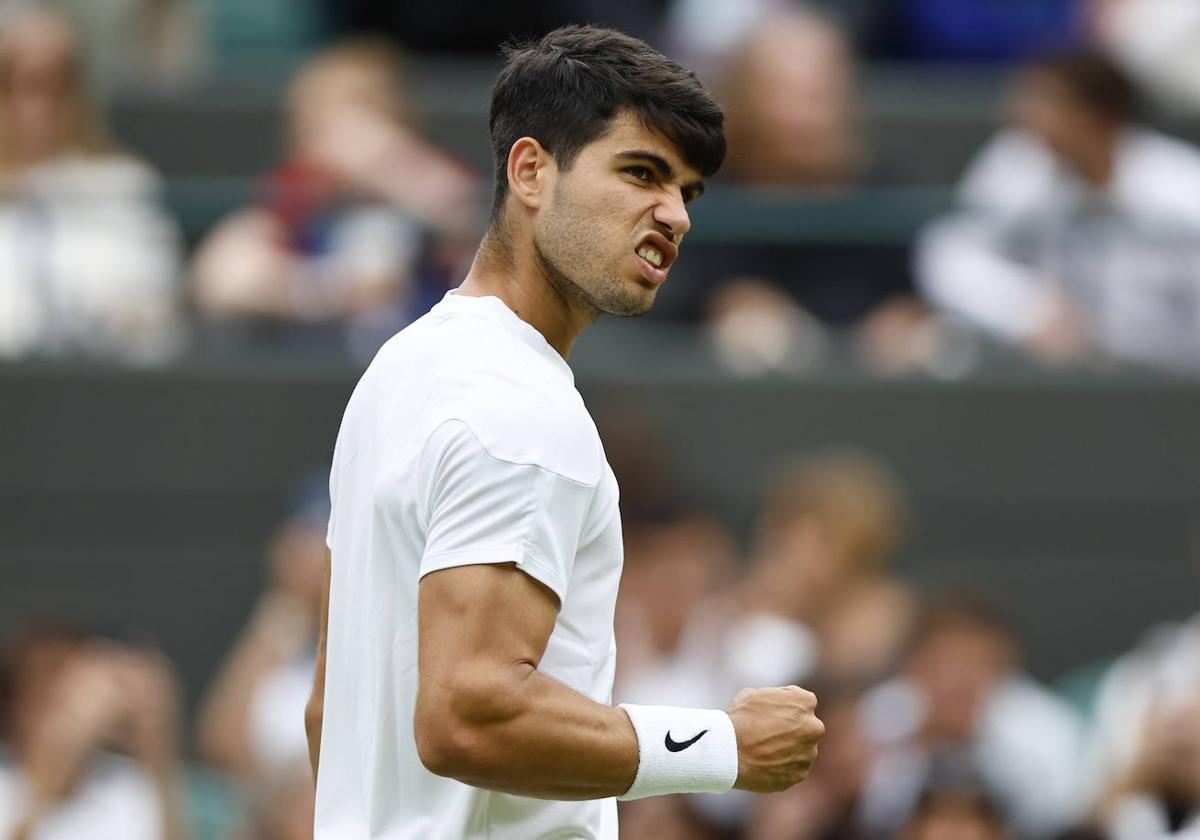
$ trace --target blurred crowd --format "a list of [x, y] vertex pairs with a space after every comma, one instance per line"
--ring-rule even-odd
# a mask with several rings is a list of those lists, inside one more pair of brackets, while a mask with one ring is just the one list
[[[1184, 0], [740, 0], [568, 0], [522, 4], [348, 0], [0, 0], [0, 360], [66, 358], [161, 366], [200, 346], [249, 353], [267, 349], [366, 361], [386, 338], [420, 315], [462, 277], [486, 218], [484, 175], [429, 139], [411, 86], [416, 53], [491, 51], [512, 32], [537, 32], [571, 19], [619, 24], [698, 68], [727, 110], [730, 159], [703, 203], [865, 200], [904, 181], [868, 143], [860, 78], [862, 61], [924, 62], [946, 75], [971, 62], [999, 65], [1010, 79], [996, 131], [961, 176], [952, 205], [900, 248], [806, 238], [746, 243], [715, 237], [686, 249], [652, 321], [681, 321], [702, 332], [715, 358], [735, 373], [805, 372], [840, 347], [878, 375], [945, 370], [966, 345], [1007, 347], [1042, 365], [1200, 372], [1200, 150], [1161, 130], [1161, 118], [1200, 117], [1200, 4]], [[1038, 682], [1024, 670], [1021, 634], [985, 591], [924, 591], [896, 570], [907, 529], [903, 487], [886, 467], [861, 452], [828, 453], [785, 466], [765, 490], [748, 540], [704, 513], [678, 504], [654, 467], [623, 459], [620, 423], [605, 436], [622, 488], [628, 545], [619, 610], [617, 700], [724, 707], [740, 687], [798, 682], [817, 691], [828, 731], [813, 777], [785, 795], [657, 798], [621, 806], [626, 840], [967, 840], [1200, 838], [1200, 618], [1152, 630], [1079, 697]], [[146, 640], [56, 616], [28, 623], [0, 644], [0, 840], [303, 839], [311, 836], [312, 792], [302, 721], [311, 675], [328, 503], [320, 483], [302, 488], [266, 552], [267, 585], [192, 716], [184, 714], [172, 664]], [[240, 206], [189, 242], [154, 164], [110, 130], [105, 107], [131, 85], [181, 97], [218, 62], [231, 31], [304, 51], [281, 104], [283, 149]]]
[[[521, 12], [463, 0], [434, 4], [299, 2], [309, 13], [289, 17], [269, 2], [250, 12], [226, 0], [3, 0], [0, 20], [0, 358], [82, 357], [136, 364], [162, 364], [198, 347], [306, 351], [364, 361], [390, 335], [422, 313], [461, 278], [486, 218], [484, 176], [426, 136], [412, 83], [413, 56], [424, 50], [468, 51], [566, 20], [604, 20], [625, 26], [695, 66], [727, 109], [730, 156], [705, 205], [750, 200], [769, 221], [774, 206], [855, 200], [868, 207], [889, 189], [911, 181], [868, 142], [859, 67], [862, 59], [926, 63], [949, 77], [965, 62], [998, 64], [1010, 77], [997, 131], [963, 173], [949, 211], [907, 242], [885, 247], [797, 230], [790, 236], [700, 238], [677, 268], [654, 317], [701, 327], [717, 360], [737, 373], [804, 372], [837, 348], [877, 374], [953, 370], [965, 347], [1008, 347], [1049, 366], [1138, 367], [1190, 373], [1200, 369], [1200, 150], [1157, 129], [1165, 115], [1200, 118], [1200, 6], [1175, 0], [1027, 0], [1023, 2], [751, 0], [635, 0], [613, 6], [580, 0], [524, 4]], [[279, 160], [258, 178], [245, 205], [186, 239], [155, 166], [110, 131], [104, 113], [112, 95], [135, 84], [182, 97], [220, 58], [221, 33], [237, 26], [264, 30], [304, 54], [282, 101]], [[280, 22], [299, 18], [316, 22], [304, 38]]]
[[[614, 700], [723, 708], [742, 687], [796, 683], [816, 691], [827, 730], [815, 770], [803, 784], [785, 793], [655, 798], [621, 805], [623, 840], [1068, 840], [1158, 840], [1200, 838], [1200, 613], [1181, 623], [1148, 628], [1142, 642], [1080, 678], [1044, 685], [1025, 671], [1021, 633], [985, 590], [919, 587], [896, 568], [910, 527], [904, 488], [884, 464], [859, 451], [822, 451], [782, 465], [765, 489], [747, 538], [739, 540], [724, 523], [678, 501], [651, 453], [614, 451], [614, 466], [632, 479], [653, 473], [657, 481], [625, 481], [626, 558], [616, 622], [619, 657]], [[265, 550], [265, 585], [190, 717], [183, 715], [177, 679], [167, 658], [146, 640], [56, 617], [31, 620], [0, 641], [0, 840], [304, 840], [311, 837], [313, 793], [303, 721], [314, 668], [329, 506], [323, 480], [304, 480]]]

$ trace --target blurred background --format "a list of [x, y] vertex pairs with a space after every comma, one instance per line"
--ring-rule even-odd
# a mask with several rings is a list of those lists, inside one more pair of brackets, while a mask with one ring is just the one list
[[349, 391], [378, 346], [460, 282], [482, 229], [488, 186], [487, 102], [501, 41], [578, 21], [612, 23], [695, 68], [727, 110], [730, 159], [693, 212], [693, 231], [653, 314], [635, 322], [602, 320], [581, 339], [571, 361], [621, 483], [627, 546], [618, 622], [618, 700], [723, 707], [740, 686], [798, 682], [818, 692], [828, 731], [812, 778], [788, 794], [651, 799], [622, 807], [627, 840], [1200, 838], [1200, 149], [1200, 4], [1187, 0], [562, 0], [524, 2], [349, 0], [0, 0], [0, 840], [308, 839], [312, 804], [301, 714], [311, 675], [327, 499], [325, 466]]

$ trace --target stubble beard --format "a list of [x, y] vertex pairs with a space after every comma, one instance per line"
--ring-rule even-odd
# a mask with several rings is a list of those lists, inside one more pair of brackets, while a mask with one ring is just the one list
[[563, 265], [587, 265], [594, 261], [595, 252], [588, 244], [595, 239], [593, 231], [578, 217], [566, 219], [560, 215], [549, 227], [547, 232], [540, 236], [535, 232], [533, 243], [535, 254], [540, 267], [550, 286], [567, 301], [580, 304], [596, 314], [606, 314], [621, 317], [635, 317], [646, 314], [650, 310], [655, 296], [653, 292], [648, 293], [623, 278], [617, 265], [596, 271], [586, 278], [563, 269]]

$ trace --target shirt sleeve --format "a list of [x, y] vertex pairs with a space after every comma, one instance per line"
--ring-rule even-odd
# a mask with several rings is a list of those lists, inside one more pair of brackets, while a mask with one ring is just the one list
[[422, 454], [418, 476], [426, 509], [421, 512], [426, 526], [425, 547], [420, 566], [420, 575], [451, 567], [493, 563], [511, 563], [552, 590], [561, 602], [564, 598], [596, 486], [579, 483], [536, 463], [515, 463], [492, 456], [463, 421], [453, 420], [441, 424], [431, 435]]

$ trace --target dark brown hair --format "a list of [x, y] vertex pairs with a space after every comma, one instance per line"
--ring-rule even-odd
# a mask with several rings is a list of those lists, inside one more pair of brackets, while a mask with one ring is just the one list
[[1029, 70], [1054, 78], [1066, 87], [1087, 108], [1118, 122], [1128, 122], [1136, 118], [1141, 108], [1139, 92], [1129, 75], [1118, 65], [1102, 53], [1091, 50], [1050, 55], [1036, 60], [1029, 65]]
[[686, 161], [707, 177], [721, 166], [726, 150], [723, 113], [694, 74], [636, 38], [612, 29], [588, 25], [571, 25], [554, 30], [539, 40], [509, 44], [503, 48], [505, 63], [492, 91], [489, 124], [495, 167], [495, 185], [492, 210], [492, 223], [498, 219], [507, 194], [507, 159], [512, 146], [522, 136], [534, 137], [554, 158], [560, 170], [569, 170], [581, 148], [605, 134], [611, 119], [624, 109], [630, 109], [647, 128], [660, 133], [677, 146]]

